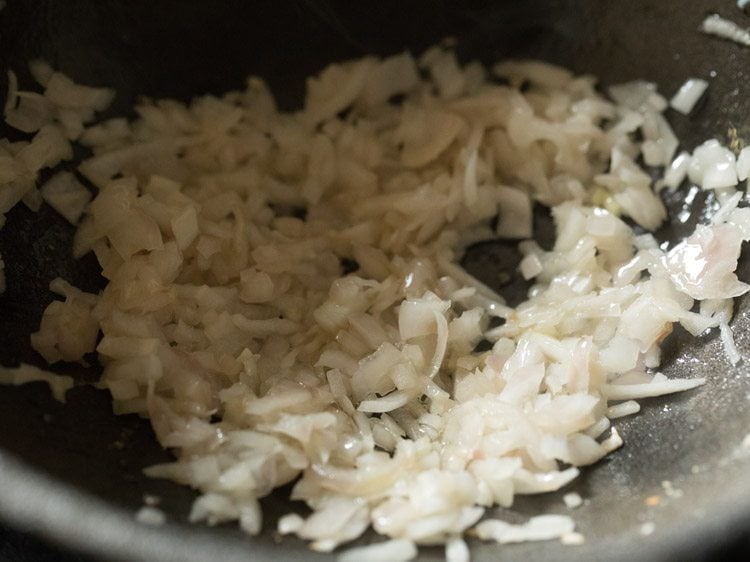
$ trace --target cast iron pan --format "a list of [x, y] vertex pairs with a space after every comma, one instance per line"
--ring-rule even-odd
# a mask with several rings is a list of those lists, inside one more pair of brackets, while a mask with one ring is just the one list
[[[724, 141], [730, 125], [748, 140], [750, 50], [700, 34], [696, 28], [708, 12], [717, 12], [750, 26], [732, 0], [571, 0], [511, 2], [426, 0], [361, 2], [324, 0], [226, 1], [9, 0], [0, 14], [0, 67], [16, 69], [24, 86], [32, 85], [24, 66], [30, 58], [42, 57], [79, 82], [116, 87], [118, 97], [108, 116], [128, 114], [138, 96], [188, 98], [242, 87], [250, 73], [265, 77], [285, 109], [299, 106], [305, 77], [332, 61], [373, 53], [387, 55], [408, 48], [417, 53], [448, 35], [457, 37], [460, 57], [490, 62], [511, 56], [538, 57], [599, 76], [604, 85], [639, 78], [655, 81], [668, 96], [689, 76], [710, 79], [709, 99], [689, 118], [668, 112], [674, 127], [688, 149], [714, 135]], [[10, 524], [75, 549], [117, 560], [169, 560], [328, 559], [309, 552], [301, 541], [274, 536], [275, 519], [290, 508], [284, 489], [265, 500], [266, 532], [251, 539], [230, 525], [212, 529], [185, 523], [193, 492], [164, 481], [145, 479], [141, 468], [170, 457], [156, 445], [147, 422], [133, 416], [113, 417], [107, 395], [84, 384], [97, 378], [96, 368], [85, 370], [69, 365], [56, 365], [59, 372], [73, 373], [82, 384], [69, 393], [67, 405], [56, 404], [43, 384], [0, 388], [0, 517]], [[669, 340], [663, 363], [666, 374], [709, 378], [704, 388], [666, 399], [644, 400], [641, 415], [618, 423], [626, 447], [587, 470], [571, 488], [590, 501], [573, 513], [588, 541], [581, 547], [564, 547], [556, 542], [506, 546], [471, 543], [474, 560], [700, 560], [711, 549], [750, 531], [750, 454], [739, 446], [750, 429], [750, 343], [747, 299], [740, 299], [733, 325], [739, 349], [748, 359], [735, 368], [727, 363], [715, 333], [693, 340], [678, 330]], [[8, 289], [0, 299], [0, 363], [11, 366], [23, 361], [44, 366], [27, 341], [51, 296], [47, 282], [58, 275], [89, 291], [103, 286], [92, 256], [74, 262], [68, 250], [73, 230], [46, 206], [35, 215], [20, 205], [10, 213], [0, 235], [0, 252], [5, 260]], [[467, 252], [465, 267], [495, 287], [499, 272], [512, 269], [513, 249], [498, 243], [484, 243]], [[521, 498], [500, 516], [520, 520], [542, 509], [565, 513], [560, 493]], [[145, 492], [160, 496], [170, 522], [162, 528], [145, 527], [132, 520]], [[674, 240], [689, 232], [711, 202], [699, 196], [687, 225], [675, 220], [657, 234], [663, 240]], [[441, 548], [421, 549], [424, 560], [441, 559]], [[684, 192], [666, 202], [673, 211], [683, 206]], [[750, 261], [743, 255], [740, 274], [750, 278]], [[678, 494], [666, 495], [662, 481], [670, 481]], [[647, 536], [640, 531], [650, 521], [655, 531]], [[658, 496], [658, 505], [645, 505], [649, 496]], [[505, 292], [522, 290], [517, 282]]]

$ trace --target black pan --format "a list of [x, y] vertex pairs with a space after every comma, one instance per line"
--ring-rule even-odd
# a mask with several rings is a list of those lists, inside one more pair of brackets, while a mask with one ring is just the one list
[[[729, 126], [748, 139], [750, 50], [697, 32], [704, 15], [715, 11], [749, 26], [750, 20], [729, 0], [561, 0], [513, 2], [428, 0], [359, 2], [325, 0], [227, 1], [9, 0], [0, 13], [0, 67], [16, 69], [23, 85], [32, 84], [24, 66], [30, 58], [42, 57], [79, 82], [116, 87], [119, 96], [108, 115], [128, 114], [138, 95], [179, 98], [240, 88], [249, 73], [265, 76], [284, 108], [299, 105], [305, 77], [332, 61], [372, 53], [385, 55], [408, 48], [417, 53], [448, 35], [457, 37], [460, 57], [491, 62], [509, 56], [538, 57], [599, 76], [603, 85], [639, 78], [654, 81], [669, 96], [688, 76], [710, 79], [708, 99], [691, 118], [667, 112], [679, 137], [688, 149], [713, 136], [725, 141]], [[750, 430], [750, 349], [748, 299], [740, 299], [733, 325], [740, 351], [749, 358], [735, 368], [728, 364], [715, 333], [693, 340], [678, 330], [669, 338], [663, 366], [668, 375], [707, 376], [707, 386], [673, 398], [644, 400], [642, 414], [619, 424], [626, 446], [588, 470], [570, 488], [591, 500], [573, 513], [588, 541], [581, 547], [562, 547], [558, 542], [505, 546], [471, 543], [474, 560], [701, 560], [728, 542], [748, 535], [750, 528], [750, 453], [739, 445]], [[147, 422], [133, 416], [113, 417], [107, 395], [82, 383], [69, 393], [67, 405], [55, 403], [42, 383], [0, 388], [0, 516], [5, 522], [74, 549], [117, 560], [172, 560], [327, 559], [308, 552], [301, 541], [274, 535], [275, 519], [290, 508], [284, 489], [265, 500], [266, 532], [251, 539], [229, 525], [211, 529], [184, 522], [194, 493], [167, 482], [145, 479], [141, 468], [169, 457], [155, 442]], [[87, 290], [103, 286], [92, 256], [74, 262], [68, 250], [73, 230], [46, 206], [35, 215], [20, 205], [9, 214], [0, 235], [0, 251], [6, 263], [8, 290], [0, 298], [0, 363], [11, 366], [23, 361], [44, 366], [41, 358], [30, 349], [28, 339], [51, 296], [46, 285], [58, 275]], [[486, 244], [467, 253], [464, 266], [493, 285], [500, 270], [512, 268], [513, 251], [500, 244]], [[133, 516], [145, 493], [160, 495], [170, 523], [159, 529], [135, 524]], [[544, 508], [565, 513], [560, 494], [521, 498], [501, 516], [520, 519]], [[688, 233], [708, 202], [702, 197], [693, 204], [693, 224], [670, 223], [657, 234], [662, 240], [674, 240]], [[96, 380], [96, 369], [55, 366], [83, 383]], [[440, 559], [442, 550], [422, 549], [424, 560]], [[673, 211], [683, 206], [684, 193], [666, 202]], [[750, 277], [750, 256], [742, 256], [741, 276]], [[643, 523], [653, 523], [653, 534], [644, 535]], [[667, 495], [665, 481], [679, 492]], [[659, 496], [657, 505], [646, 505], [651, 496]]]

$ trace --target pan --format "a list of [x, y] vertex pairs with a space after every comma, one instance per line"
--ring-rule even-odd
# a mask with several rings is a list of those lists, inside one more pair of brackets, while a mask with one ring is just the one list
[[[748, 26], [750, 21], [730, 0], [629, 0], [541, 0], [496, 2], [432, 0], [357, 2], [326, 0], [226, 1], [8, 0], [0, 11], [0, 67], [16, 70], [22, 83], [31, 84], [25, 63], [39, 56], [80, 83], [115, 87], [118, 98], [105, 116], [128, 115], [139, 96], [180, 98], [240, 88], [249, 73], [266, 78], [283, 109], [300, 106], [305, 78], [330, 62], [369, 54], [388, 55], [407, 49], [417, 53], [448, 36], [456, 38], [459, 58], [490, 63], [510, 56], [539, 58], [599, 77], [603, 86], [635, 79], [651, 80], [668, 96], [689, 76], [710, 80], [708, 98], [689, 118], [669, 111], [667, 115], [687, 150], [713, 136], [726, 143], [729, 128], [750, 139], [747, 103], [750, 50], [700, 33], [697, 28], [707, 14], [716, 12]], [[56, 364], [56, 371], [73, 375], [78, 383], [64, 405], [54, 401], [42, 383], [0, 388], [0, 517], [8, 524], [68, 548], [110, 560], [259, 560], [332, 559], [312, 552], [300, 540], [275, 536], [275, 520], [291, 508], [286, 488], [263, 500], [266, 531], [251, 539], [232, 526], [209, 528], [186, 523], [193, 492], [169, 482], [145, 478], [142, 468], [170, 458], [157, 444], [147, 422], [135, 416], [113, 416], [107, 394], [88, 385], [99, 376], [95, 363], [90, 369]], [[681, 396], [644, 400], [641, 415], [618, 424], [626, 446], [586, 471], [569, 489], [590, 499], [573, 514], [587, 543], [569, 548], [554, 542], [505, 546], [471, 543], [473, 560], [701, 560], [750, 533], [750, 454], [740, 445], [750, 430], [750, 358], [734, 367], [725, 358], [719, 339], [712, 333], [694, 339], [677, 330], [669, 339], [662, 360], [665, 374], [709, 379], [704, 388]], [[22, 361], [46, 366], [28, 343], [51, 296], [47, 283], [58, 275], [89, 292], [104, 286], [94, 257], [70, 258], [72, 228], [46, 206], [35, 214], [20, 205], [11, 211], [0, 234], [0, 251], [6, 264], [7, 291], [0, 296], [0, 364], [12, 366]], [[500, 272], [515, 275], [513, 250], [497, 242], [469, 249], [462, 265], [492, 286]], [[680, 190], [665, 201], [672, 215], [688, 207], [691, 220], [668, 222], [656, 235], [662, 241], [679, 239], [690, 232], [708, 205], [705, 196], [688, 203]], [[519, 498], [505, 516], [523, 518], [547, 509], [560, 510], [561, 493]], [[158, 495], [169, 522], [157, 529], [136, 523], [133, 516], [146, 494]], [[741, 355], [750, 357], [750, 300], [740, 297], [732, 325]], [[419, 551], [423, 560], [442, 559], [442, 549], [426, 548]], [[741, 256], [739, 278], [750, 278], [750, 255]]]

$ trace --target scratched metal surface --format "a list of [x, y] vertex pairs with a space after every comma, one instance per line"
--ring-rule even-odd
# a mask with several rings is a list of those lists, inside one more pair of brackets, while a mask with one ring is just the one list
[[[518, 2], [385, 1], [368, 3], [301, 0], [222, 3], [168, 0], [155, 3], [71, 0], [67, 2], [10, 0], [0, 14], [0, 67], [17, 69], [23, 83], [31, 83], [23, 70], [27, 59], [41, 56], [79, 82], [116, 87], [119, 96], [109, 115], [127, 113], [138, 95], [180, 98], [242, 87], [245, 75], [253, 73], [267, 78], [284, 108], [299, 104], [305, 77], [331, 61], [370, 53], [389, 54], [407, 48], [417, 52], [448, 35], [457, 37], [460, 56], [489, 62], [510, 56], [538, 57], [599, 76], [604, 85], [639, 78], [653, 80], [668, 96], [689, 76], [710, 78], [709, 98], [690, 119], [670, 112], [669, 119], [688, 150], [712, 135], [723, 139], [731, 125], [748, 139], [750, 50], [702, 35], [696, 29], [706, 13], [716, 11], [750, 26], [733, 1], [566, 0]], [[750, 461], [739, 445], [750, 429], [750, 362], [730, 367], [714, 334], [693, 340], [678, 331], [670, 337], [663, 365], [666, 373], [709, 378], [706, 387], [673, 398], [645, 400], [641, 415], [618, 423], [626, 447], [591, 468], [570, 488], [590, 500], [573, 513], [587, 541], [583, 546], [562, 548], [558, 542], [499, 546], [471, 543], [474, 560], [702, 560], [722, 544], [750, 531]], [[141, 468], [168, 457], [155, 443], [146, 422], [132, 416], [114, 418], [105, 394], [83, 384], [70, 393], [68, 405], [55, 404], [41, 383], [0, 389], [0, 515], [7, 523], [31, 530], [44, 538], [96, 555], [125, 560], [168, 560], [331, 559], [309, 553], [302, 542], [288, 538], [279, 543], [271, 530], [252, 540], [229, 526], [213, 529], [191, 526], [184, 521], [193, 493], [170, 483], [143, 478]], [[0, 298], [0, 364], [11, 365], [21, 361], [43, 364], [27, 344], [50, 297], [47, 282], [59, 275], [90, 291], [102, 286], [92, 257], [76, 262], [68, 256], [73, 229], [47, 208], [34, 215], [20, 206], [12, 211], [0, 236], [0, 252], [5, 260], [8, 289]], [[498, 243], [485, 243], [467, 252], [464, 267], [495, 287], [502, 272], [512, 274], [513, 249]], [[160, 495], [170, 523], [160, 530], [136, 525], [131, 518], [145, 492]], [[521, 498], [502, 516], [519, 519], [543, 509], [566, 513], [560, 494]], [[711, 202], [699, 197], [686, 224], [674, 219], [657, 234], [662, 240], [675, 240], [689, 232]], [[748, 301], [741, 298], [733, 325], [740, 352], [750, 357]], [[283, 490], [265, 500], [268, 530], [289, 506]], [[84, 383], [96, 379], [96, 371], [61, 366]], [[675, 216], [684, 206], [684, 190], [666, 201]], [[441, 549], [420, 550], [424, 560], [441, 559]], [[662, 481], [668, 480], [683, 496], [666, 496]], [[750, 261], [743, 255], [740, 274], [749, 277]], [[645, 537], [640, 531], [644, 523], [654, 523], [654, 533]], [[645, 497], [660, 495], [659, 505], [646, 507]], [[500, 291], [517, 292], [524, 287], [517, 283]]]

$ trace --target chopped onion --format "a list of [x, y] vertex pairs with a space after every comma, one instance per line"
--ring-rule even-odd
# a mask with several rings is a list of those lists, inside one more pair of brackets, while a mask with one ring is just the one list
[[608, 93], [617, 103], [634, 110], [643, 112], [649, 110], [662, 111], [666, 106], [666, 102], [658, 93], [655, 83], [638, 80], [626, 83], [614, 85], [608, 88]]
[[90, 108], [97, 111], [101, 111], [107, 108], [114, 98], [115, 94], [113, 90], [104, 88], [93, 88], [76, 84], [64, 75], [56, 72], [49, 77], [41, 76], [42, 79], [46, 79], [45, 90], [45, 96], [53, 103], [61, 107], [74, 108]]
[[661, 185], [667, 187], [671, 191], [676, 190], [682, 183], [687, 176], [691, 161], [691, 156], [688, 152], [684, 151], [677, 155], [666, 170], [662, 179]]
[[640, 405], [636, 402], [632, 400], [628, 400], [616, 405], [608, 407], [606, 414], [608, 418], [613, 419], [635, 414], [640, 411]]
[[[408, 52], [383, 60], [373, 57], [331, 65], [309, 81], [305, 107], [296, 113], [281, 112], [262, 79], [250, 78], [244, 91], [197, 99], [188, 105], [170, 99], [145, 102], [135, 109], [136, 120], [116, 119], [87, 128], [85, 124], [112, 99], [112, 91], [77, 85], [39, 61], [30, 67], [46, 95], [18, 91], [11, 77], [7, 120], [35, 136], [30, 140], [0, 143], [0, 212], [22, 201], [33, 209], [44, 199], [78, 226], [74, 255], [93, 251], [108, 285], [98, 294], [84, 293], [58, 278], [49, 287], [57, 297], [46, 309], [31, 344], [47, 361], [84, 361], [95, 350], [103, 369], [100, 386], [110, 391], [115, 412], [148, 416], [159, 444], [174, 451], [174, 461], [146, 469], [147, 476], [168, 478], [200, 491], [189, 518], [213, 525], [232, 520], [251, 535], [262, 529], [259, 499], [292, 482], [292, 500], [305, 502], [312, 512], [280, 518], [277, 530], [309, 540], [313, 551], [328, 552], [362, 535], [369, 526], [392, 540], [343, 554], [343, 559], [411, 559], [418, 544], [445, 544], [449, 562], [466, 562], [469, 553], [463, 537], [494, 504], [509, 508], [517, 495], [557, 491], [624, 442], [610, 420], [639, 412], [635, 399], [696, 388], [704, 379], [677, 380], [650, 373], [659, 366], [661, 344], [677, 321], [694, 334], [718, 328], [730, 362], [740, 358], [731, 334], [732, 298], [749, 289], [735, 275], [741, 244], [750, 238], [750, 212], [733, 186], [750, 172], [748, 152], [735, 157], [715, 140], [673, 158], [679, 142], [663, 114], [668, 104], [651, 83], [637, 82], [611, 87], [611, 101], [598, 92], [594, 79], [536, 61], [505, 61], [493, 69], [506, 83], [493, 83], [480, 63], [462, 65], [454, 52], [435, 46], [416, 60]], [[533, 282], [525, 300], [513, 307], [459, 265], [466, 244], [497, 236], [522, 240], [520, 274]], [[716, 189], [721, 208], [669, 251], [644, 229], [655, 230], [668, 216], [655, 187], [677, 188], [688, 174], [705, 189]], [[556, 538], [573, 543], [583, 540], [568, 517], [544, 514], [521, 526], [490, 520], [476, 526], [479, 534], [502, 543]], [[78, 170], [99, 188], [93, 201], [72, 172], [58, 172], [37, 192], [36, 181], [44, 169], [72, 156], [71, 139], [92, 151]], [[533, 239], [533, 208], [547, 205], [556, 223], [555, 241], [543, 247]], [[671, 100], [686, 111], [702, 85], [696, 81]], [[656, 186], [642, 164], [667, 167]], [[7, 383], [43, 376], [27, 369], [22, 376], [6, 371]], [[566, 504], [576, 505], [581, 497], [565, 495]], [[489, 329], [493, 315], [504, 321]]]
[[135, 517], [138, 522], [146, 525], [161, 526], [166, 522], [166, 516], [163, 511], [155, 507], [149, 506], [142, 506], [136, 513]]
[[722, 17], [717, 14], [711, 14], [704, 19], [701, 25], [701, 30], [705, 33], [729, 40], [744, 46], [750, 46], [750, 32], [742, 28], [735, 23]]
[[740, 152], [737, 158], [736, 164], [736, 168], [737, 174], [739, 181], [743, 181], [747, 179], [750, 175], [750, 147], [744, 147]]
[[575, 492], [571, 492], [563, 495], [563, 500], [566, 506], [571, 509], [574, 509], [581, 506], [583, 504], [583, 500], [579, 494]]
[[47, 62], [41, 59], [34, 59], [29, 62], [29, 71], [38, 84], [43, 87], [46, 87], [48, 83], [55, 71]]
[[77, 224], [86, 206], [91, 199], [91, 195], [87, 189], [80, 183], [72, 173], [63, 171], [56, 174], [42, 186], [41, 191], [42, 198], [52, 207], [72, 224]]
[[528, 194], [519, 189], [501, 186], [497, 190], [499, 213], [496, 232], [501, 238], [512, 239], [524, 239], [532, 237], [532, 201]]
[[750, 286], [738, 280], [734, 272], [736, 268], [742, 242], [742, 232], [732, 225], [699, 226], [694, 234], [674, 247], [667, 255], [666, 263], [673, 281], [678, 289], [696, 299], [706, 299], [736, 297], [750, 290]]
[[705, 189], [715, 189], [735, 186], [738, 182], [735, 157], [732, 151], [720, 144], [718, 140], [712, 139], [705, 142], [695, 149], [688, 168], [688, 173], [691, 180]]
[[569, 516], [561, 515], [543, 515], [530, 518], [526, 524], [520, 525], [513, 525], [497, 519], [487, 519], [478, 524], [475, 529], [478, 537], [484, 540], [493, 540], [501, 544], [528, 541], [540, 541], [558, 538], [575, 530], [575, 524]]
[[53, 396], [58, 402], [65, 402], [65, 395], [74, 385], [73, 379], [69, 376], [65, 376], [43, 370], [31, 365], [26, 364], [22, 364], [16, 368], [11, 368], [0, 366], [0, 384], [22, 385], [27, 383], [40, 381], [48, 383]]
[[677, 111], [685, 115], [689, 115], [698, 101], [704, 94], [708, 87], [708, 82], [704, 80], [696, 78], [690, 78], [684, 83], [670, 101], [670, 106]]
[[608, 400], [628, 400], [659, 396], [693, 389], [706, 383], [705, 379], [701, 378], [695, 379], [674, 379], [638, 384], [607, 384], [602, 386], [602, 391]]
[[366, 546], [353, 548], [343, 552], [337, 558], [338, 562], [404, 562], [415, 558], [417, 554], [417, 549], [412, 541], [404, 539], [395, 539]]

